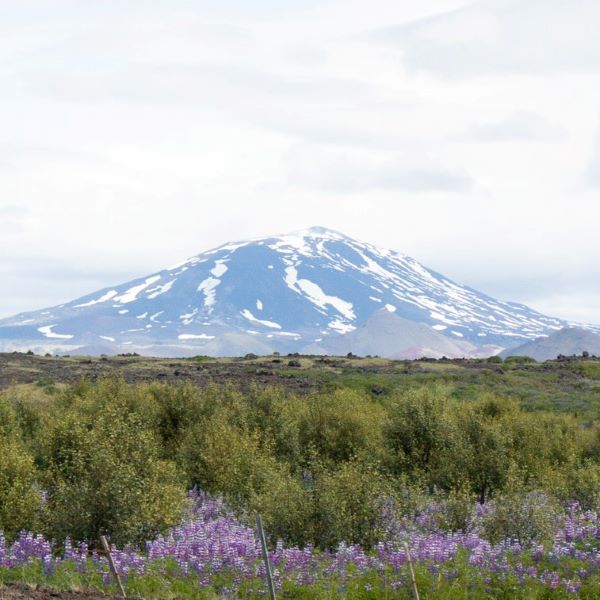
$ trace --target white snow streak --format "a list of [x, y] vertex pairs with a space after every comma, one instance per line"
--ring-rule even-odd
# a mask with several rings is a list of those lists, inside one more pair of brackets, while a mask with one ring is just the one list
[[164, 293], [168, 292], [176, 281], [176, 278], [162, 285], [152, 288], [147, 291], [147, 295], [148, 299], [153, 299]]
[[200, 283], [197, 289], [198, 292], [203, 292], [205, 297], [204, 302], [204, 306], [208, 308], [212, 307], [216, 302], [216, 289], [220, 284], [222, 280], [209, 277]]
[[57, 325], [50, 325], [48, 326], [39, 327], [38, 330], [41, 333], [47, 338], [60, 339], [71, 339], [75, 336], [68, 334], [58, 334], [53, 332], [52, 329]]
[[213, 269], [211, 270], [211, 274], [216, 278], [220, 277], [227, 272], [228, 268], [224, 263], [228, 261], [228, 259], [221, 259], [223, 260], [219, 260], [215, 261], [215, 265]]
[[90, 301], [86, 303], [75, 305], [74, 308], [86, 307], [105, 302], [110, 300], [115, 297], [119, 293], [115, 290], [111, 290], [98, 299]]
[[355, 330], [356, 329], [354, 326], [344, 322], [338, 319], [336, 319], [328, 324], [328, 328], [332, 329], [342, 334], [345, 334]]
[[161, 275], [156, 275], [150, 277], [146, 279], [144, 283], [138, 285], [133, 287], [128, 290], [123, 294], [114, 298], [114, 300], [122, 304], [130, 303], [136, 300], [139, 293], [160, 279]]
[[354, 320], [356, 316], [353, 310], [353, 304], [335, 296], [329, 296], [322, 290], [318, 284], [306, 279], [298, 279], [298, 274], [297, 270], [294, 266], [290, 266], [285, 269], [285, 281], [289, 288], [298, 293], [307, 297], [308, 300], [320, 308], [325, 309], [327, 305], [330, 305], [347, 319]]
[[248, 309], [244, 309], [241, 313], [247, 320], [261, 324], [264, 326], [275, 329], [282, 329], [281, 325], [277, 323], [271, 321], [265, 320], [261, 320], [255, 317]]
[[205, 334], [180, 334], [177, 339], [184, 340], [201, 339], [208, 340], [215, 339], [215, 336], [213, 336]]

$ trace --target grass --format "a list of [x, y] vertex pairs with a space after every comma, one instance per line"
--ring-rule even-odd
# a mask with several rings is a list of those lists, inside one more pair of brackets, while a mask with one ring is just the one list
[[[482, 600], [495, 599], [512, 600], [597, 599], [600, 588], [600, 576], [596, 575], [583, 583], [576, 596], [561, 585], [554, 588], [530, 577], [507, 576], [469, 565], [465, 557], [459, 556], [442, 571], [436, 572], [431, 565], [421, 563], [415, 566], [415, 579], [422, 600]], [[224, 573], [209, 584], [194, 574], [183, 575], [174, 561], [160, 561], [143, 575], [130, 575], [122, 578], [127, 597], [166, 600], [178, 598], [194, 600], [209, 600], [226, 597], [247, 598], [262, 598], [266, 596], [266, 583], [260, 576], [241, 580], [235, 578], [233, 574]], [[325, 598], [351, 600], [412, 600], [407, 569], [403, 567], [398, 572], [388, 568], [383, 571], [370, 570], [363, 573], [348, 572], [347, 576], [324, 577], [312, 583], [297, 583], [288, 579], [278, 585], [279, 597], [293, 599]], [[99, 572], [89, 559], [87, 570], [77, 569], [73, 563], [64, 562], [52, 573], [47, 575], [40, 561], [22, 567], [10, 569], [0, 568], [0, 584], [19, 583], [47, 586], [58, 591], [76, 591], [93, 590], [118, 595], [118, 590], [107, 572]], [[564, 570], [574, 572], [585, 565], [574, 559], [562, 561]], [[550, 573], [559, 568], [556, 563], [534, 564], [538, 571]]]

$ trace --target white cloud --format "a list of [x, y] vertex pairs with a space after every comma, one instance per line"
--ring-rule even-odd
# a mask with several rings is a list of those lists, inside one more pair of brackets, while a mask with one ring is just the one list
[[600, 135], [598, 135], [597, 142], [593, 150], [593, 155], [591, 160], [587, 168], [585, 173], [585, 177], [587, 184], [593, 188], [600, 188]]
[[422, 19], [397, 27], [382, 28], [372, 38], [398, 45], [401, 50], [403, 63], [410, 69], [429, 72], [446, 77], [491, 77], [497, 74], [516, 73], [526, 75], [534, 75], [547, 72], [597, 72], [600, 68], [600, 39], [597, 33], [597, 24], [600, 17], [600, 5], [594, 0], [575, 0], [571, 3], [560, 0], [481, 0], [444, 14]]
[[[596, 242], [599, 215], [596, 189], [580, 185], [584, 172], [592, 184], [600, 179], [600, 161], [588, 168], [597, 150], [599, 38], [589, 34], [598, 21], [598, 4], [587, 0], [466, 3], [462, 0], [321, 0], [200, 1], [33, 0], [6, 4], [0, 26], [2, 132], [0, 136], [0, 271], [7, 294], [0, 295], [0, 315], [53, 304], [154, 271], [230, 239], [247, 238], [319, 224], [407, 253], [454, 278], [509, 299], [531, 298], [540, 305], [556, 293], [528, 294], [526, 284], [578, 267], [577, 287], [583, 299], [600, 298], [594, 286], [600, 255]], [[509, 283], [517, 277], [526, 283], [521, 287]]]
[[340, 194], [377, 190], [388, 191], [402, 191], [415, 193], [436, 191], [455, 192], [469, 192], [473, 184], [468, 174], [459, 170], [453, 171], [426, 157], [417, 158], [409, 155], [391, 157], [375, 160], [372, 152], [343, 151], [317, 147], [309, 145], [296, 146], [286, 157], [287, 179], [291, 184], [311, 189], [321, 190], [327, 193]]
[[533, 112], [523, 111], [516, 111], [496, 121], [475, 124], [463, 135], [467, 138], [482, 142], [500, 142], [523, 141], [546, 142], [561, 142], [565, 137], [565, 130], [559, 126], [550, 122], [542, 116]]

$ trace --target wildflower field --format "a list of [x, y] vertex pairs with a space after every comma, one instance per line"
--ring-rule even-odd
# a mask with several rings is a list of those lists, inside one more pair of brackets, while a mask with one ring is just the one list
[[[387, 523], [390, 527], [385, 539], [369, 550], [342, 542], [332, 551], [320, 551], [309, 545], [301, 549], [279, 543], [271, 550], [270, 557], [276, 589], [283, 597], [410, 598], [405, 541], [415, 566], [417, 584], [422, 598], [576, 598], [597, 598], [600, 584], [600, 519], [596, 513], [583, 511], [574, 505], [560, 517], [554, 540], [546, 545], [532, 540], [528, 545], [509, 539], [493, 544], [482, 536], [482, 523], [495, 510], [492, 505], [473, 507], [468, 532], [448, 532], [436, 526], [437, 516], [445, 507], [433, 504], [413, 519]], [[190, 512], [182, 523], [146, 544], [145, 550], [113, 548], [112, 554], [128, 595], [161, 598], [183, 595], [192, 598], [223, 596], [261, 597], [266, 595], [265, 572], [258, 541], [253, 529], [242, 524], [221, 501], [192, 494]], [[0, 538], [0, 580], [51, 583], [58, 588], [93, 587], [116, 592], [106, 560], [84, 542], [74, 546], [68, 538], [60, 552], [43, 536], [22, 532], [12, 545]]]

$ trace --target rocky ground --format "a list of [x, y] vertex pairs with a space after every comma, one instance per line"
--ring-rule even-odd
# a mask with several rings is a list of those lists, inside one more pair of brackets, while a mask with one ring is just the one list
[[262, 360], [254, 359], [158, 359], [132, 356], [102, 357], [47, 357], [17, 353], [0, 353], [0, 390], [14, 384], [37, 383], [41, 385], [48, 385], [54, 383], [74, 383], [83, 379], [94, 381], [105, 376], [114, 375], [121, 376], [129, 383], [138, 383], [154, 381], [173, 383], [178, 382], [189, 382], [203, 387], [213, 382], [221, 382], [225, 381], [244, 387], [254, 382], [264, 384], [284, 382], [288, 388], [301, 389], [312, 388], [311, 384], [288, 370], [298, 368], [287, 364], [293, 359], [286, 357], [270, 357]]
[[23, 584], [10, 584], [6, 586], [0, 586], [0, 599], [3, 600], [67, 600], [110, 600], [116, 598], [96, 591], [75, 591], [63, 592], [55, 591], [37, 586], [34, 587]]
[[596, 418], [600, 415], [600, 359], [589, 357], [567, 357], [542, 363], [495, 359], [423, 359], [419, 361], [388, 360], [375, 357], [274, 355], [259, 357], [251, 354], [241, 358], [215, 358], [201, 357], [176, 359], [152, 358], [130, 355], [92, 357], [88, 356], [40, 356], [24, 353], [0, 353], [0, 391], [19, 384], [34, 385], [50, 392], [65, 384], [72, 384], [83, 380], [94, 381], [107, 376], [119, 376], [129, 383], [190, 383], [199, 387], [228, 384], [245, 391], [252, 385], [275, 385], [295, 393], [307, 393], [341, 386], [369, 392], [375, 397], [389, 392], [426, 384], [453, 385], [456, 396], [469, 399], [472, 390], [478, 389], [513, 398], [529, 409], [549, 409], [567, 412], [588, 413]]
[[279, 356], [257, 357], [251, 354], [244, 358], [216, 359], [205, 358], [179, 359], [164, 359], [133, 356], [93, 357], [74, 357], [40, 356], [21, 353], [0, 353], [0, 390], [15, 384], [29, 384], [36, 383], [43, 386], [59, 383], [74, 383], [84, 379], [94, 381], [108, 375], [122, 376], [128, 383], [139, 383], [155, 381], [172, 383], [179, 382], [188, 382], [201, 386], [226, 382], [245, 388], [253, 383], [262, 384], [279, 384], [294, 391], [310, 391], [320, 386], [323, 379], [315, 375], [339, 374], [343, 372], [354, 371], [369, 373], [395, 372], [397, 363], [382, 359], [370, 359], [321, 357]]

